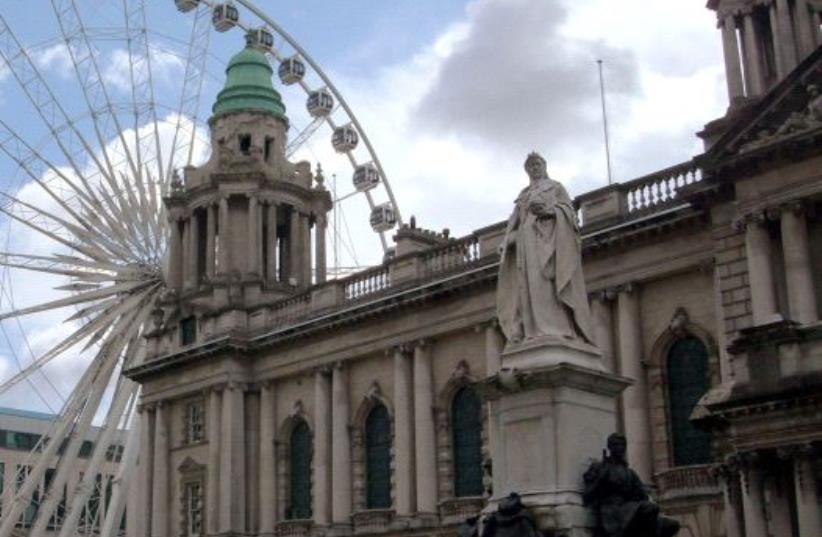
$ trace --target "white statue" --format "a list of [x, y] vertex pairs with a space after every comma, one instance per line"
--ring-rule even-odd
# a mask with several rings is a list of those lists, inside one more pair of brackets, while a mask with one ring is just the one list
[[581, 264], [581, 245], [575, 210], [564, 186], [548, 177], [545, 158], [532, 152], [525, 161], [525, 169], [530, 178], [530, 185], [522, 191], [517, 199], [515, 208], [509, 219], [504, 241], [498, 281], [497, 304], [499, 323], [510, 344], [545, 338], [580, 340], [593, 345], [594, 339]]

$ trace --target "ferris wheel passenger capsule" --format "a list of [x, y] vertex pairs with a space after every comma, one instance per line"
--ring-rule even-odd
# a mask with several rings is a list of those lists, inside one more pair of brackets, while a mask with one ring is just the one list
[[218, 4], [214, 6], [212, 14], [212, 20], [215, 30], [222, 32], [226, 32], [235, 26], [239, 20], [239, 11], [233, 4], [229, 2], [230, 3]]
[[201, 0], [175, 0], [175, 4], [177, 9], [181, 12], [188, 12], [196, 8], [199, 4]]
[[397, 222], [396, 212], [391, 204], [387, 202], [377, 206], [372, 211], [370, 217], [370, 224], [375, 232], [384, 232], [394, 228]]
[[265, 28], [259, 28], [257, 29], [252, 29], [247, 32], [245, 37], [247, 46], [258, 50], [265, 53], [274, 51], [274, 37], [272, 33]]
[[332, 111], [334, 107], [334, 99], [330, 92], [327, 89], [324, 88], [310, 92], [307, 102], [307, 109], [312, 117], [324, 117], [329, 115]]
[[[278, 69], [278, 75], [282, 83], [286, 85], [291, 85], [297, 83], [302, 80], [305, 74], [306, 70], [305, 64], [303, 62], [297, 55], [283, 60]], [[332, 107], [333, 105], [333, 97], [332, 99]]]
[[367, 163], [356, 167], [353, 177], [353, 184], [357, 191], [362, 192], [370, 191], [379, 185], [380, 179], [379, 173], [373, 163]]
[[355, 128], [349, 124], [338, 127], [334, 130], [332, 138], [332, 144], [335, 150], [339, 153], [346, 153], [354, 150], [357, 146], [359, 142], [359, 136]]

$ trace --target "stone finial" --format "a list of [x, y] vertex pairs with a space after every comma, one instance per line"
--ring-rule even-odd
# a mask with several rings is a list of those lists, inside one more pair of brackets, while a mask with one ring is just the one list
[[315, 177], [316, 189], [321, 190], [325, 190], [325, 177], [323, 173], [322, 167], [320, 163], [317, 163]]

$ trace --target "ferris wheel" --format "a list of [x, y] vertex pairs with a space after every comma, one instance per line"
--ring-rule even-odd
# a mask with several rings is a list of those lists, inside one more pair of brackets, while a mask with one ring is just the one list
[[[37, 537], [56, 528], [61, 537], [75, 535], [96, 488], [95, 477], [115, 446], [123, 445], [122, 459], [105, 513], [89, 523], [105, 537], [118, 533], [137, 456], [140, 428], [134, 424], [140, 388], [120, 372], [143, 361], [143, 334], [150, 329], [157, 303], [166, 291], [165, 265], [168, 224], [163, 201], [179, 168], [204, 162], [210, 149], [206, 125], [210, 103], [206, 96], [218, 90], [229, 54], [244, 45], [266, 52], [282, 85], [291, 91], [285, 95], [292, 127], [287, 152], [292, 159], [323, 155], [323, 165], [345, 181], [334, 188], [335, 214], [332, 240], [346, 248], [352, 265], [358, 265], [354, 241], [346, 241], [345, 205], [359, 203], [364, 217], [351, 226], [369, 226], [375, 233], [375, 251], [388, 252], [387, 233], [402, 222], [397, 200], [372, 144], [348, 102], [310, 54], [283, 27], [251, 1], [172, 0], [162, 3], [139, 0], [50, 0], [51, 22], [23, 13], [0, 10], [0, 165], [4, 179], [0, 186], [0, 351], [10, 365], [0, 383], [0, 395], [36, 398], [58, 415], [14, 477], [16, 486], [2, 506], [0, 537], [8, 537], [22, 526]], [[99, 429], [82, 478], [66, 504], [58, 492], [65, 489], [93, 423]], [[339, 161], [327, 164], [329, 147]]]

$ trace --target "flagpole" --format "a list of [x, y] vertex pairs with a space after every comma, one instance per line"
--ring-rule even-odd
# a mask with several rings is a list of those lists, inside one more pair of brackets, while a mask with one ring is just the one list
[[608, 185], [612, 185], [612, 172], [608, 123], [606, 101], [605, 87], [603, 71], [603, 60], [600, 59], [596, 60], [598, 66], [600, 88], [601, 104], [602, 108], [603, 126], [606, 161], [607, 169]]

